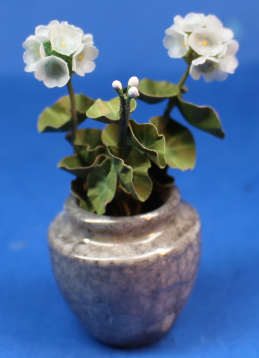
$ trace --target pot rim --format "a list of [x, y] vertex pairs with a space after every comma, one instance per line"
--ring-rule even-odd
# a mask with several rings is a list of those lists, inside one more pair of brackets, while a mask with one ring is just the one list
[[79, 207], [74, 197], [70, 194], [65, 203], [65, 210], [70, 219], [77, 222], [81, 226], [85, 226], [87, 230], [104, 234], [108, 231], [114, 235], [122, 236], [127, 235], [131, 232], [132, 234], [136, 230], [138, 231], [148, 232], [152, 231], [154, 227], [158, 227], [165, 224], [166, 221], [172, 220], [173, 214], [180, 201], [180, 194], [178, 189], [174, 184], [169, 193], [168, 198], [165, 203], [156, 209], [144, 214], [129, 216], [108, 216], [91, 213]]

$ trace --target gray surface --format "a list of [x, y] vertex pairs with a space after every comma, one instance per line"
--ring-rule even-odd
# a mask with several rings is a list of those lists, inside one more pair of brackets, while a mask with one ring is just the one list
[[74, 199], [71, 195], [66, 202], [64, 211], [59, 214], [53, 222], [49, 230], [49, 244], [54, 272], [61, 291], [72, 309], [85, 324], [92, 335], [105, 343], [120, 346], [135, 346], [150, 343], [160, 338], [169, 330], [189, 296], [195, 280], [200, 258], [200, 221], [195, 209], [186, 203], [180, 200], [178, 189], [174, 187], [166, 204], [154, 211], [147, 214], [131, 217], [110, 217], [91, 214], [77, 207]]

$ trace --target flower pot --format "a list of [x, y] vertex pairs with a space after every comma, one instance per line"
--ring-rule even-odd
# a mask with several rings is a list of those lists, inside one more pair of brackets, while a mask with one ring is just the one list
[[86, 326], [90, 334], [106, 344], [124, 347], [132, 347], [151, 343], [164, 335], [170, 328], [179, 314], [190, 294], [196, 277], [200, 256], [200, 221], [197, 213], [193, 207], [181, 200], [178, 189], [173, 187], [166, 202], [159, 208], [146, 214], [128, 217], [119, 217], [99, 216], [88, 212], [78, 207], [75, 199], [71, 196], [67, 199], [64, 210], [55, 219], [52, 223], [49, 230], [49, 246], [54, 273], [60, 289], [71, 308]]

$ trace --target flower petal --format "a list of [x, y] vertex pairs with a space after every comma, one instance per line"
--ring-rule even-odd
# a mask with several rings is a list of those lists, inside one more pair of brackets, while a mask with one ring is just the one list
[[54, 26], [59, 24], [59, 21], [57, 20], [53, 20], [47, 25], [40, 25], [35, 28], [35, 35], [40, 41], [44, 42], [49, 41], [49, 32], [50, 28]]
[[205, 25], [210, 27], [212, 26], [219, 27], [219, 28], [223, 27], [223, 24], [222, 23], [217, 16], [209, 14], [210, 15], [206, 16], [205, 23]]
[[174, 58], [180, 58], [184, 57], [187, 53], [189, 48], [188, 44], [188, 40], [187, 36], [178, 32], [171, 30], [170, 35], [166, 35], [163, 40], [163, 42], [164, 46], [168, 49], [168, 53], [169, 57]]
[[72, 67], [73, 71], [77, 73], [78, 75], [83, 76], [87, 73], [93, 72], [95, 68], [96, 67], [94, 62], [93, 62], [97, 57], [99, 53], [98, 49], [95, 47], [86, 45], [80, 48], [80, 49], [73, 57]]
[[205, 15], [201, 13], [190, 13], [186, 15], [182, 24], [182, 30], [185, 32], [189, 33], [194, 31], [199, 28], [203, 25], [205, 19]]
[[25, 49], [25, 51], [23, 55], [23, 59], [26, 65], [25, 70], [27, 72], [33, 72], [35, 69], [35, 67], [38, 62], [43, 56], [42, 52], [41, 51], [41, 43], [37, 38], [36, 36], [32, 35], [27, 38], [23, 44], [23, 46]]
[[234, 56], [227, 56], [220, 59], [220, 69], [225, 72], [227, 73], [234, 74], [235, 71], [239, 64], [237, 58]]
[[191, 65], [190, 74], [192, 78], [196, 80], [203, 76], [206, 82], [210, 82], [218, 77], [217, 73], [219, 70], [219, 60], [213, 57], [200, 57], [194, 60], [193, 60]]
[[64, 55], [69, 56], [76, 52], [82, 44], [83, 34], [82, 30], [76, 27], [65, 22], [55, 25], [50, 28], [50, 38], [52, 49], [59, 53]]
[[222, 40], [222, 38], [219, 33], [216, 32], [211, 29], [204, 29], [204, 28], [193, 32], [190, 36], [189, 39], [189, 44], [192, 49], [198, 54], [202, 56], [214, 56], [219, 55], [225, 51], [226, 47], [225, 43]]
[[66, 62], [62, 59], [56, 56], [51, 55], [40, 60], [37, 64], [35, 71], [35, 76], [37, 80], [43, 81], [46, 86], [50, 88], [57, 87], [62, 87], [66, 85], [70, 78], [68, 66]]
[[83, 44], [91, 46], [95, 45], [94, 44], [93, 35], [89, 33], [87, 35], [86, 33], [83, 37], [83, 41], [82, 39]]

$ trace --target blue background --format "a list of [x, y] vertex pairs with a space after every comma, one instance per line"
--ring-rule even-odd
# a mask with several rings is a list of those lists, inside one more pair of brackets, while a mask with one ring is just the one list
[[[257, 0], [180, 1], [164, 0], [63, 1], [59, 0], [31, 1], [2, 0], [0, 4], [1, 57], [0, 76], [1, 129], [0, 134], [1, 191], [0, 210], [1, 229], [0, 272], [0, 357], [9, 358], [154, 357], [203, 357], [252, 358], [259, 357], [259, 247], [258, 226], [259, 176], [258, 152], [259, 148], [259, 42], [259, 4]], [[215, 14], [234, 30], [241, 46], [239, 54], [240, 65], [236, 74], [224, 82], [207, 84], [202, 81], [188, 80], [189, 93], [186, 98], [199, 104], [209, 104], [215, 107], [221, 116], [228, 137], [223, 141], [193, 129], [198, 148], [198, 162], [194, 172], [174, 173], [183, 197], [198, 209], [203, 222], [203, 255], [198, 280], [189, 302], [169, 335], [155, 345], [131, 351], [114, 349], [100, 344], [91, 338], [67, 307], [58, 290], [51, 271], [47, 248], [46, 234], [49, 223], [61, 209], [69, 190], [70, 176], [55, 168], [57, 162], [70, 151], [61, 134], [39, 135], [36, 130], [37, 117], [44, 107], [55, 102], [57, 98], [65, 94], [65, 88], [49, 90], [31, 75], [23, 72], [22, 51], [21, 44], [37, 24], [46, 24], [52, 19], [66, 20], [94, 34], [96, 44], [100, 51], [96, 71], [85, 78], [75, 78], [74, 84], [77, 92], [83, 92], [93, 97], [111, 98], [114, 94], [111, 85], [112, 80], [119, 79], [126, 82], [131, 74], [161, 80], [177, 81], [184, 70], [183, 61], [170, 59], [162, 45], [163, 32], [171, 23], [174, 15], [187, 13], [192, 11]], [[150, 106], [140, 103], [134, 118], [140, 121], [161, 113], [165, 104]]]

